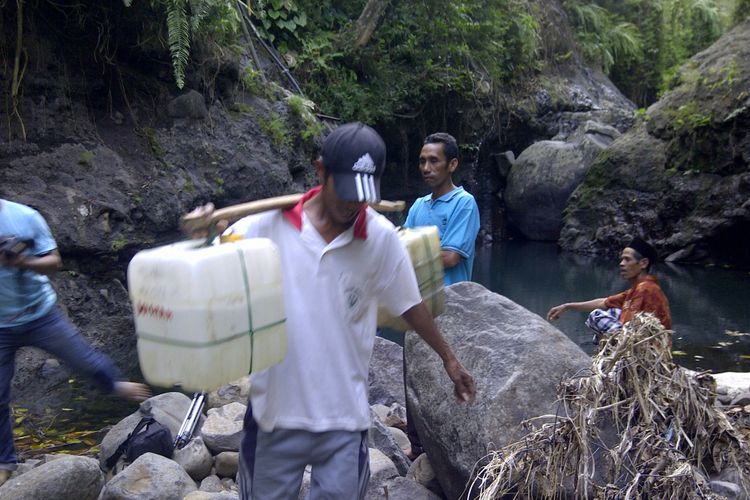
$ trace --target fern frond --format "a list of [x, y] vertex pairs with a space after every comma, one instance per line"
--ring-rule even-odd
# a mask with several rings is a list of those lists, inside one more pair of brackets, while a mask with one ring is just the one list
[[185, 73], [189, 61], [190, 41], [190, 29], [187, 9], [188, 7], [187, 0], [169, 0], [166, 5], [167, 9], [168, 44], [172, 59], [173, 71], [176, 83], [179, 89], [183, 89]]
[[693, 12], [698, 18], [708, 29], [712, 36], [718, 36], [721, 32], [721, 21], [718, 7], [716, 4], [715, 0], [692, 0], [692, 8]]
[[608, 32], [607, 40], [613, 56], [614, 61], [620, 61], [637, 58], [642, 53], [642, 40], [638, 28], [633, 24], [624, 22], [612, 26]]
[[576, 1], [572, 1], [565, 4], [573, 14], [574, 18], [574, 24], [582, 31], [589, 33], [600, 33], [604, 31], [609, 22], [609, 12], [604, 8], [598, 5], [591, 3], [582, 4]]
[[215, 0], [190, 0], [191, 14], [190, 18], [191, 32], [193, 33], [197, 33], [204, 18], [208, 15], [211, 8], [215, 2]]

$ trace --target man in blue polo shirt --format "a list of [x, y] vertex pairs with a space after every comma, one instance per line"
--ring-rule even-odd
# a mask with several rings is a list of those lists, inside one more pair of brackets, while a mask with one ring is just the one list
[[431, 194], [418, 198], [410, 209], [404, 226], [410, 228], [424, 226], [437, 226], [441, 240], [442, 258], [445, 271], [445, 286], [458, 282], [470, 280], [475, 254], [475, 242], [479, 229], [479, 212], [474, 197], [462, 188], [453, 185], [452, 174], [459, 168], [458, 147], [454, 137], [446, 133], [433, 133], [424, 140], [419, 159], [419, 167], [424, 180], [432, 190]]
[[[447, 286], [457, 282], [470, 280], [475, 256], [475, 242], [479, 229], [479, 212], [474, 197], [462, 188], [454, 185], [452, 175], [459, 166], [457, 141], [448, 133], [435, 133], [425, 137], [419, 159], [419, 167], [426, 184], [433, 190], [430, 194], [417, 199], [410, 209], [404, 226], [408, 228], [427, 226], [437, 226], [441, 242], [442, 258], [444, 269], [444, 284]], [[407, 434], [411, 444], [410, 458], [415, 459], [423, 450], [407, 403]], [[406, 387], [406, 364], [404, 359], [404, 384]]]

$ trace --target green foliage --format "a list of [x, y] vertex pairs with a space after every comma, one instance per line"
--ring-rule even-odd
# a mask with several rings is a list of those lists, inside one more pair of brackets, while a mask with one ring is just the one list
[[732, 14], [732, 24], [736, 24], [742, 22], [750, 16], [750, 0], [737, 0], [734, 10]]
[[260, 21], [259, 29], [266, 39], [274, 43], [279, 47], [283, 49], [291, 42], [299, 42], [299, 35], [298, 28], [304, 28], [307, 24], [307, 16], [305, 12], [301, 10], [293, 0], [256, 0], [255, 6], [252, 10], [252, 16]]
[[156, 132], [153, 128], [149, 127], [143, 127], [135, 131], [136, 133], [145, 139], [153, 155], [164, 164], [165, 151], [159, 142], [157, 137]]
[[642, 42], [640, 34], [636, 26], [628, 22], [622, 22], [614, 15], [599, 5], [572, 0], [565, 2], [565, 6], [573, 15], [573, 23], [576, 29], [576, 34], [585, 57], [599, 64], [607, 74], [616, 62], [627, 63], [636, 61], [642, 50]]
[[[231, 46], [237, 40], [240, 29], [240, 17], [235, 4], [236, 0], [150, 0], [150, 7], [166, 15], [167, 43], [172, 60], [173, 73], [177, 87], [183, 89], [185, 81], [185, 75], [190, 59], [191, 42], [197, 39], [218, 44], [222, 46]], [[160, 22], [160, 18], [146, 20], [144, 31], [152, 31], [158, 33], [159, 29], [149, 26], [149, 22]], [[127, 7], [132, 6], [133, 0], [123, 0], [123, 4]]]
[[224, 179], [221, 177], [217, 175], [214, 180], [216, 185], [215, 195], [216, 194], [221, 196], [224, 192]]
[[121, 250], [126, 246], [128, 242], [126, 237], [121, 233], [112, 240], [111, 245], [111, 249], [113, 252], [117, 252]]
[[86, 166], [91, 166], [93, 162], [95, 155], [92, 151], [86, 150], [81, 153], [78, 160], [78, 164]]
[[708, 126], [712, 120], [711, 114], [702, 113], [695, 102], [692, 101], [679, 107], [678, 107], [674, 114], [673, 124], [675, 129], [679, 131], [691, 132], [698, 128]]
[[188, 6], [187, 0], [169, 0], [166, 4], [167, 12], [168, 42], [170, 52], [172, 56], [173, 70], [176, 83], [178, 88], [182, 89], [184, 85], [184, 78], [189, 59], [190, 39], [190, 27], [187, 10]]
[[302, 125], [300, 128], [300, 136], [303, 141], [309, 142], [324, 132], [324, 128], [322, 124], [312, 112], [314, 105], [311, 101], [307, 101], [301, 97], [296, 95], [292, 95], [287, 100], [289, 110], [292, 116], [300, 120]]
[[251, 95], [258, 96], [265, 96], [267, 92], [267, 89], [262, 80], [260, 72], [247, 65], [242, 73], [241, 82], [244, 90]]
[[[684, 61], [713, 42], [723, 33], [722, 14], [716, 0], [566, 0], [564, 4], [573, 21], [579, 41], [585, 56], [601, 65], [620, 89], [638, 105], [645, 106], [656, 100], [674, 78], [675, 72]], [[729, 4], [722, 2], [721, 8], [727, 10]]]
[[300, 0], [297, 5], [307, 13], [307, 26], [295, 30], [296, 37], [287, 41], [288, 48], [296, 53], [295, 75], [301, 80], [305, 93], [327, 113], [349, 120], [388, 123], [398, 118], [442, 114], [449, 107], [456, 109], [464, 102], [486, 97], [524, 74], [533, 73], [537, 68], [538, 25], [528, 11], [526, 2], [517, 0], [465, 0], [461, 1], [439, 0], [411, 2], [392, 2], [367, 45], [358, 48], [352, 41], [353, 25], [365, 2]]
[[288, 130], [281, 115], [272, 112], [269, 117], [263, 118], [259, 120], [261, 128], [269, 137], [274, 145], [281, 147], [287, 146], [290, 142]]

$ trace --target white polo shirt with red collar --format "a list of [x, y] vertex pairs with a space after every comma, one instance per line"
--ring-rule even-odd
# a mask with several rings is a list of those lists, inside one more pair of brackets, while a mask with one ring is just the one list
[[295, 208], [283, 211], [279, 210], [246, 217], [230, 228], [248, 238], [263, 237], [271, 239], [280, 248], [288, 338], [288, 356], [279, 364], [251, 376], [250, 398], [254, 417], [260, 429], [267, 432], [277, 428], [322, 432], [332, 430], [360, 431], [370, 428], [368, 396], [368, 370], [376, 332], [378, 304], [382, 304], [392, 315], [400, 315], [421, 302], [417, 281], [408, 255], [391, 222], [370, 208], [363, 208], [354, 225], [327, 244], [306, 217], [302, 204], [316, 194], [320, 187], [307, 193]]

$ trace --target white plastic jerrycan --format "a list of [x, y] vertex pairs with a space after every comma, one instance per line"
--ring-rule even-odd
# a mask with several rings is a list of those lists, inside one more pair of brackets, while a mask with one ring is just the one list
[[138, 354], [142, 373], [150, 384], [163, 387], [179, 386], [189, 391], [210, 391], [250, 373], [264, 369], [283, 360], [286, 354], [287, 341], [280, 260], [277, 246], [268, 239], [256, 238], [202, 248], [200, 240], [187, 241], [142, 251], [135, 255], [128, 266], [128, 283], [135, 321]]
[[[444, 285], [444, 270], [442, 262], [441, 249], [438, 230], [436, 226], [427, 226], [423, 227], [399, 229], [399, 236], [409, 255], [414, 269], [422, 298], [434, 318], [443, 313], [445, 300]], [[411, 327], [400, 317], [392, 317], [383, 307], [378, 310], [378, 326], [390, 328], [401, 331], [406, 331]]]

